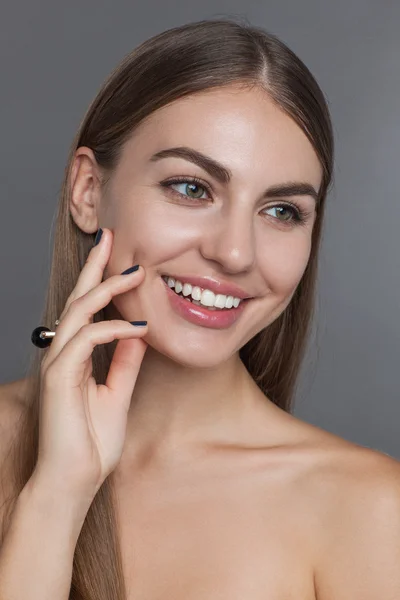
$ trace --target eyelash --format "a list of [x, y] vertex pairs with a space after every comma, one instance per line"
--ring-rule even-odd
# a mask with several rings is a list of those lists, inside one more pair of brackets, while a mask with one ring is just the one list
[[[172, 184], [187, 183], [193, 183], [205, 189], [209, 195], [211, 192], [210, 186], [197, 177], [178, 177], [173, 179], [160, 182], [160, 184], [164, 189], [167, 188], [171, 193], [175, 194], [181, 198], [187, 198], [195, 203], [204, 201], [204, 198], [191, 198], [171, 188]], [[308, 218], [312, 213], [304, 210], [301, 207], [291, 203], [281, 203], [268, 208], [267, 210], [274, 208], [288, 208], [292, 210], [292, 219], [285, 221], [278, 220], [280, 223], [289, 225], [294, 223], [303, 227], [306, 223]]]

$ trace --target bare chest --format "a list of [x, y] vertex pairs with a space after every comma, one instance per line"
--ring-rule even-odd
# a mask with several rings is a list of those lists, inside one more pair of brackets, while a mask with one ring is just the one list
[[233, 477], [229, 475], [205, 479], [192, 477], [154, 482], [144, 482], [132, 485], [119, 495], [119, 518], [121, 548], [128, 600], [205, 600], [315, 600], [312, 558], [312, 533], [307, 515], [283, 477], [277, 476], [266, 481], [251, 472]]

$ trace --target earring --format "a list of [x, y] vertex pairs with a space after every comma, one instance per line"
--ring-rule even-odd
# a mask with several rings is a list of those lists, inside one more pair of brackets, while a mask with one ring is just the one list
[[[37, 347], [44, 348], [48, 347], [51, 343], [56, 333], [48, 328], [43, 326], [39, 326], [32, 331], [31, 338], [32, 343]], [[55, 322], [55, 328], [60, 322], [58, 318]]]

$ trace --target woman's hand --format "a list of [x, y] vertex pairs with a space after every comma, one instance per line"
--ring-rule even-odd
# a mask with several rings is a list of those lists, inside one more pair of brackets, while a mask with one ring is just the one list
[[[86, 263], [60, 317], [60, 323], [41, 366], [40, 422], [38, 459], [34, 474], [69, 492], [95, 495], [105, 479], [116, 466], [121, 458], [126, 433], [127, 415], [138, 374], [147, 345], [141, 338], [148, 332], [147, 326], [134, 326], [125, 320], [107, 320], [93, 324], [93, 314], [108, 305], [114, 296], [126, 292], [142, 283], [145, 275], [142, 267], [130, 274], [111, 276], [103, 282], [103, 273], [110, 256], [113, 238], [112, 231], [105, 229], [99, 244], [91, 249]], [[105, 385], [97, 385], [92, 375], [92, 352], [96, 345], [118, 340]]]

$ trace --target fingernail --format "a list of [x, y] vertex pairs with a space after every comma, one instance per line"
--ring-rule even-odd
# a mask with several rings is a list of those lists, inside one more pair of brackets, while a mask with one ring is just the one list
[[131, 325], [138, 326], [145, 326], [147, 325], [147, 321], [134, 321], [129, 323], [133, 324]]
[[95, 246], [100, 242], [103, 232], [102, 228], [99, 228], [96, 235], [94, 245]]
[[121, 273], [122, 275], [125, 274], [129, 274], [133, 272], [138, 270], [140, 265], [138, 264], [134, 266], [130, 268], [129, 268]]

